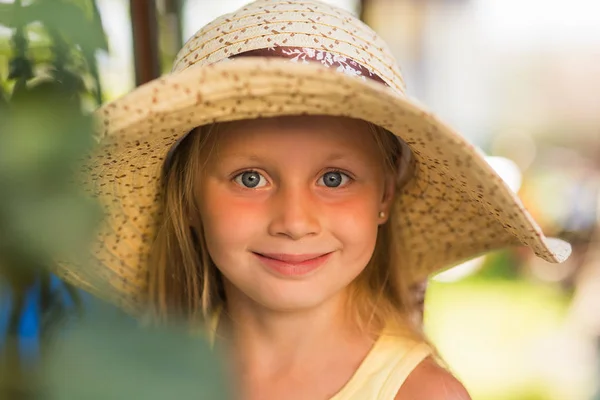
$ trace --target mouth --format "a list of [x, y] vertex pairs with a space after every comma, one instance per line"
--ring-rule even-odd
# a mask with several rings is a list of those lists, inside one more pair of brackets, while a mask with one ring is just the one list
[[269, 253], [262, 253], [252, 252], [262, 264], [272, 271], [277, 273], [278, 275], [291, 276], [300, 276], [305, 275], [317, 269], [328, 261], [333, 252], [325, 253], [297, 254]]
[[284, 262], [291, 264], [300, 264], [307, 261], [313, 260], [326, 255], [330, 253], [299, 254], [293, 254], [271, 253], [254, 253], [260, 256], [279, 261]]

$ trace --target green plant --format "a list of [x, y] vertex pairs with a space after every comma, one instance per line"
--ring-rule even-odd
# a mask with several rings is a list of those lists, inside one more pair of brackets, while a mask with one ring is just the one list
[[[7, 336], [0, 346], [0, 398], [18, 399], [25, 398], [66, 399], [97, 398], [132, 398], [161, 399], [170, 397], [223, 399], [225, 391], [217, 361], [203, 338], [176, 327], [165, 329], [142, 328], [129, 316], [103, 305], [88, 304], [83, 308], [80, 291], [66, 284], [53, 288], [52, 260], [76, 258], [83, 255], [101, 218], [100, 207], [84, 194], [73, 178], [81, 159], [93, 146], [93, 118], [89, 111], [91, 104], [100, 104], [102, 97], [95, 53], [108, 50], [98, 10], [93, 0], [33, 0], [26, 3], [16, 0], [11, 3], [0, 3], [0, 25], [11, 29], [11, 35], [6, 40], [6, 54], [0, 54], [0, 62], [7, 59], [6, 80], [0, 84], [0, 254], [0, 290], [7, 291], [11, 300]], [[29, 296], [37, 290], [40, 321], [40, 353], [36, 365], [24, 365], [19, 350], [19, 326]], [[77, 316], [71, 324], [62, 323], [71, 315]], [[110, 377], [109, 385], [99, 377]]]
[[65, 284], [63, 291], [52, 290], [50, 260], [77, 252], [90, 239], [100, 214], [96, 204], [84, 197], [72, 182], [70, 171], [76, 167], [79, 158], [93, 146], [91, 117], [85, 112], [85, 99], [94, 98], [100, 103], [101, 93], [95, 58], [96, 51], [108, 49], [97, 11], [90, 1], [73, 2], [54, 0], [37, 0], [24, 5], [20, 0], [10, 3], [0, 3], [0, 25], [12, 29], [8, 41], [8, 75], [0, 93], [0, 204], [0, 279], [5, 290], [9, 288], [11, 301], [6, 340], [0, 369], [11, 373], [0, 374], [5, 381], [9, 379], [13, 391], [23, 386], [23, 368], [19, 352], [19, 324], [24, 311], [26, 298], [36, 289], [39, 293], [38, 308], [41, 314], [40, 335], [42, 341], [46, 340], [67, 313], [66, 294], [75, 305], [74, 311], [81, 311], [80, 297], [75, 289]]

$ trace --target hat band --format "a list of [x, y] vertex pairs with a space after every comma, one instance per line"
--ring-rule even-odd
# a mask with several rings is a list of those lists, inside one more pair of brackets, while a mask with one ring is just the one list
[[389, 86], [384, 80], [367, 67], [350, 58], [329, 52], [324, 50], [304, 47], [295, 47], [279, 46], [267, 48], [251, 50], [234, 55], [228, 58], [228, 60], [239, 57], [272, 57], [285, 58], [292, 62], [301, 63], [317, 62], [329, 68], [334, 68], [338, 71], [354, 77], [358, 77], [365, 80], [370, 79], [383, 84]]

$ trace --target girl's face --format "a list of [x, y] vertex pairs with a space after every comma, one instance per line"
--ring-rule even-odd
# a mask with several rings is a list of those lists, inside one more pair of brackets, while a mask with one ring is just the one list
[[[394, 179], [386, 174], [382, 155], [366, 123], [344, 118], [302, 116], [234, 122], [220, 131], [215, 147], [199, 177], [194, 199], [200, 210], [202, 227], [210, 256], [223, 275], [228, 298], [243, 299], [273, 310], [288, 311], [314, 307], [342, 293], [366, 266], [374, 250], [378, 225], [384, 223], [393, 197]], [[385, 218], [379, 216], [381, 211], [385, 212]]]

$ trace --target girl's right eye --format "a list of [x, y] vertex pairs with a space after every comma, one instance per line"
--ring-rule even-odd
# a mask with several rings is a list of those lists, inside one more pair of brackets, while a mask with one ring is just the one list
[[246, 188], [252, 189], [262, 187], [266, 185], [267, 183], [266, 179], [259, 173], [255, 171], [246, 171], [241, 173], [234, 177], [234, 180], [237, 184]]

